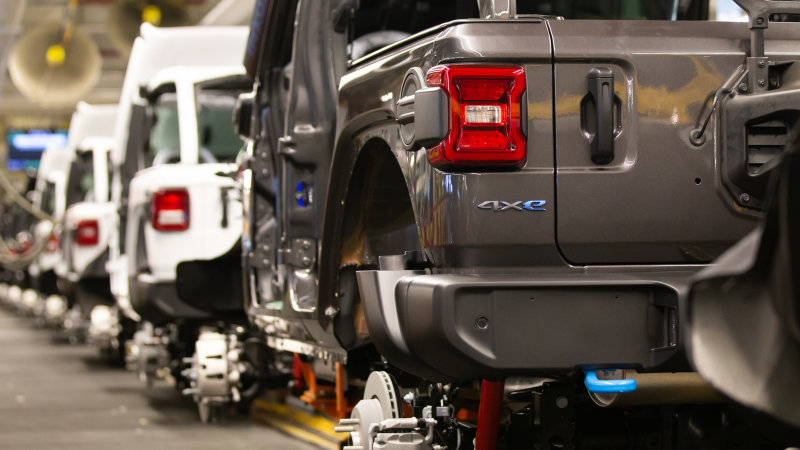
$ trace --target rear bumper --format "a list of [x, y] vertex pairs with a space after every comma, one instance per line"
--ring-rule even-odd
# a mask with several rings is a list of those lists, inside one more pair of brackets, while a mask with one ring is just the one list
[[431, 275], [410, 271], [360, 271], [358, 276], [369, 332], [374, 343], [390, 362], [404, 370], [429, 379], [466, 379], [517, 374], [550, 373], [584, 367], [620, 367], [646, 369], [662, 365], [679, 351], [678, 299], [693, 271], [662, 274], [617, 274], [541, 276], [469, 275]]
[[74, 299], [81, 307], [81, 311], [84, 317], [89, 321], [92, 309], [97, 306], [107, 306], [112, 307], [115, 303], [114, 298], [110, 290], [110, 284], [108, 276], [102, 277], [83, 278], [76, 282], [71, 282], [72, 288], [71, 294]]
[[50, 270], [43, 271], [32, 277], [33, 281], [33, 285], [39, 292], [45, 296], [52, 295], [57, 295], [60, 293], [58, 288], [57, 279], [57, 275], [53, 269], [48, 269]]
[[222, 256], [208, 260], [198, 260], [184, 261], [178, 264], [176, 271], [176, 289], [178, 297], [186, 304], [197, 309], [210, 312], [219, 318], [229, 320], [246, 320], [245, 305], [243, 296], [241, 259], [241, 241], [239, 241]]
[[208, 313], [193, 307], [180, 300], [174, 281], [157, 281], [146, 275], [140, 275], [131, 280], [131, 302], [134, 309], [144, 321], [148, 321], [157, 326], [178, 320], [204, 320], [212, 317]]

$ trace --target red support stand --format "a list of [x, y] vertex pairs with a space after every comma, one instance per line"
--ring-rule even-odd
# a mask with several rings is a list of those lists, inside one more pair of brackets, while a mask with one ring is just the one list
[[479, 409], [477, 431], [475, 442], [475, 450], [496, 450], [504, 390], [504, 381], [495, 382], [483, 379], [481, 387], [481, 395]]

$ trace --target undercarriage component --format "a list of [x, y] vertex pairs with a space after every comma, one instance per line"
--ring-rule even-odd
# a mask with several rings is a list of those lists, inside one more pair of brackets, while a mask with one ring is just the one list
[[7, 300], [10, 305], [15, 308], [20, 309], [20, 304], [22, 296], [22, 289], [17, 285], [12, 285], [8, 287], [7, 296]]
[[151, 386], [156, 379], [165, 379], [169, 372], [170, 355], [167, 348], [168, 337], [163, 334], [160, 329], [156, 329], [149, 323], [145, 322], [140, 330], [136, 331], [132, 339], [126, 343], [126, 367], [130, 370], [136, 372], [140, 380]]
[[35, 290], [31, 289], [26, 289], [21, 293], [20, 309], [24, 314], [29, 315], [36, 315], [40, 302], [39, 294]]
[[495, 449], [497, 440], [504, 393], [504, 381], [495, 382], [488, 380], [483, 380], [481, 387], [481, 396], [476, 439], [476, 448], [491, 450]]
[[90, 344], [99, 349], [101, 353], [119, 350], [120, 346], [119, 337], [121, 331], [121, 327], [118, 310], [114, 307], [102, 305], [98, 305], [93, 308], [90, 314], [90, 321], [88, 331], [88, 337]]
[[365, 389], [363, 399], [354, 407], [350, 418], [340, 419], [336, 432], [350, 432], [350, 445], [344, 447], [345, 450], [405, 449], [414, 450], [431, 450], [443, 448], [433, 443], [436, 420], [432, 418], [401, 418], [399, 391], [391, 376], [382, 370], [370, 373]]
[[645, 405], [668, 404], [693, 404], [714, 403], [722, 401], [722, 397], [705, 381], [695, 372], [638, 373], [634, 370], [620, 370], [611, 371], [603, 370], [597, 371], [597, 377], [601, 380], [636, 380], [636, 390], [623, 393], [603, 393], [589, 392], [590, 398], [599, 406]]
[[[335, 418], [344, 418], [350, 409], [344, 394], [346, 384], [344, 366], [340, 363], [333, 363], [334, 369], [333, 378], [335, 382], [334, 386], [318, 383], [318, 376], [322, 375], [329, 366], [327, 361], [321, 359], [313, 360], [309, 363], [302, 361], [297, 354], [293, 362], [293, 372], [297, 373], [295, 383], [300, 382], [307, 388], [299, 398], [304, 402], [316, 409]], [[315, 363], [316, 367], [311, 366]]]
[[66, 314], [68, 307], [66, 299], [62, 296], [58, 295], [49, 295], [44, 300], [43, 317], [45, 324], [49, 327], [57, 327], [63, 325], [64, 315]]
[[253, 369], [242, 361], [243, 351], [242, 345], [239, 341], [237, 335], [232, 333], [226, 334], [211, 330], [203, 330], [200, 335], [195, 345], [195, 352], [193, 356], [183, 361], [191, 365], [181, 373], [189, 380], [189, 387], [183, 390], [184, 395], [192, 395], [197, 405], [200, 418], [204, 424], [215, 420], [220, 408], [230, 403], [237, 403], [242, 400], [241, 391], [241, 382], [243, 373]]
[[61, 331], [62, 337], [72, 344], [76, 344], [84, 341], [86, 337], [86, 324], [80, 308], [78, 305], [73, 305], [64, 315]]

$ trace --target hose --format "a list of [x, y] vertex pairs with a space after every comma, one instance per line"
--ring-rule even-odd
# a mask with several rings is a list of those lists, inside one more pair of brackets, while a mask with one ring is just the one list
[[12, 202], [16, 204], [26, 212], [43, 221], [47, 221], [51, 223], [50, 231], [46, 237], [35, 243], [32, 249], [24, 255], [14, 255], [12, 251], [8, 246], [4, 238], [0, 238], [0, 265], [12, 270], [17, 270], [25, 268], [33, 262], [45, 249], [50, 238], [54, 233], [60, 222], [55, 220], [51, 215], [47, 214], [36, 208], [26, 199], [19, 193], [7, 177], [5, 171], [0, 171], [0, 189], [10, 196]]

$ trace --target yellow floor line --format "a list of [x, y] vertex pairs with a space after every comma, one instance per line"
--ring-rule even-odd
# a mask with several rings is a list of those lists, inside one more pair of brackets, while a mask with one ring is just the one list
[[336, 421], [321, 415], [300, 411], [285, 404], [268, 402], [257, 398], [253, 405], [256, 418], [261, 420], [285, 432], [324, 448], [328, 448], [338, 450], [348, 437], [348, 433], [337, 433], [333, 431]]

